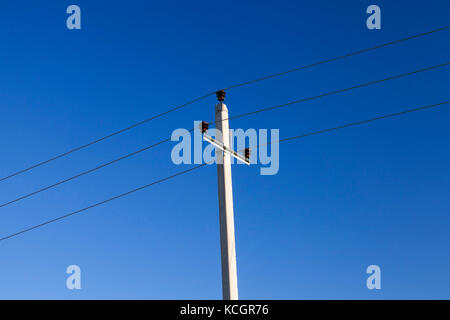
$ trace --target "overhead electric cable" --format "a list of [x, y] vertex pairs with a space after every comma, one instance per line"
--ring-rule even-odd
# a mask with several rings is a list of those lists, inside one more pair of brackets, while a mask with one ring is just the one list
[[[187, 173], [202, 167], [207, 164], [202, 164], [189, 169], [188, 169], [167, 177], [116, 196], [81, 209], [69, 213], [33, 226], [22, 230], [4, 237], [0, 238], [0, 242], [17, 236], [60, 220], [67, 218], [71, 216], [120, 198], [149, 187]], [[450, 103], [450, 100], [445, 101], [429, 105], [401, 111], [394, 113], [382, 115], [377, 117], [360, 121], [350, 123], [326, 129], [324, 129], [296, 136], [287, 138], [274, 142], [270, 142], [266, 144], [259, 144], [258, 146], [289, 141], [337, 130], [340, 129], [363, 124], [379, 120], [402, 115], [410, 113], [429, 109], [445, 105]], [[257, 147], [256, 145], [251, 148]]]
[[227, 90], [251, 84], [272, 78], [288, 74], [294, 72], [310, 68], [316, 66], [332, 62], [346, 58], [365, 53], [378, 49], [410, 40], [432, 34], [440, 31], [444, 31], [450, 28], [450, 26], [446, 26], [441, 28], [436, 29], [426, 32], [414, 35], [404, 38], [381, 44], [377, 46], [372, 47], [356, 51], [346, 54], [332, 58], [307, 65], [288, 70], [283, 72], [272, 74], [256, 79], [241, 83], [230, 86], [222, 89], [223, 90]]
[[[309, 101], [328, 96], [372, 85], [399, 78], [442, 67], [450, 65], [450, 62], [433, 66], [393, 76], [379, 80], [368, 82], [339, 90], [333, 91], [310, 97], [275, 106], [267, 107], [250, 112], [234, 116], [224, 120], [240, 118], [259, 113], [279, 109], [284, 107]], [[78, 178], [103, 168], [153, 148], [166, 142], [171, 141], [171, 138], [167, 138], [160, 141], [110, 161], [88, 170], [82, 172], [71, 177], [62, 180], [58, 182], [34, 191], [4, 203], [0, 204], [0, 208], [4, 207], [37, 194]], [[187, 132], [192, 132], [196, 128], [192, 128]], [[217, 123], [214, 121], [209, 123], [212, 124]]]
[[[329, 92], [306, 98], [275, 106], [268, 107], [245, 113], [230, 117], [224, 120], [230, 120], [249, 116], [255, 114], [282, 108], [295, 104], [303, 103], [309, 101], [345, 92], [364, 87], [370, 86], [391, 80], [405, 77], [419, 73], [448, 66], [450, 62], [446, 62], [441, 64], [428, 67], [409, 72], [396, 75], [386, 78], [378, 80], [368, 82], [338, 90]], [[214, 125], [215, 121], [209, 123]]]
[[[137, 127], [185, 107], [215, 94], [217, 90], [191, 100], [185, 103], [131, 125], [122, 129], [116, 131], [97, 139], [91, 141], [83, 145], [74, 148], [43, 161], [34, 164], [26, 168], [19, 170], [1, 178], [0, 177], [0, 182], [11, 178], [34, 169], [43, 165], [64, 157], [115, 136]], [[450, 26], [445, 26], [433, 30], [413, 35], [403, 38], [385, 43], [372, 47], [355, 51], [353, 52], [317, 62], [299, 67], [294, 68], [286, 71], [268, 75], [263, 77], [240, 83], [221, 89], [223, 90], [227, 90], [248, 85], [265, 80], [321, 65], [372, 51], [378, 49], [407, 41], [429, 35], [439, 32], [448, 30]]]
[[140, 187], [105, 200], [94, 204], [84, 208], [69, 213], [58, 217], [28, 228], [7, 236], [0, 239], [1, 242], [8, 239], [30, 231], [41, 227], [46, 225], [69, 217], [87, 210], [101, 205], [109, 202], [123, 197], [141, 190], [168, 180], [187, 173], [197, 169], [206, 165], [207, 164], [202, 164], [195, 167], [180, 172]]
[[[375, 121], [407, 114], [419, 111], [425, 110], [442, 106], [450, 103], [450, 99], [442, 102], [406, 110], [394, 113], [388, 114], [383, 115], [368, 119], [349, 123], [330, 128], [320, 130], [307, 133], [300, 135], [282, 139], [278, 141], [270, 142], [262, 144], [259, 144], [250, 148], [250, 149], [258, 147], [265, 145], [270, 145], [276, 143], [284, 142], [303, 138], [311, 136], [330, 132], [349, 127], [356, 126], [368, 123]], [[239, 151], [244, 151], [243, 149]]]

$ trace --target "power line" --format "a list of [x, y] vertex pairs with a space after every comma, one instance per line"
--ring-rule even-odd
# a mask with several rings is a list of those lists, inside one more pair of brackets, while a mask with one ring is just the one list
[[[60, 154], [8, 175], [0, 178], [0, 182], [11, 178], [34, 169], [41, 166], [76, 152], [98, 143], [125, 132], [173, 112], [199, 101], [203, 100], [210, 96], [215, 94], [216, 90], [189, 101], [176, 107], [170, 109], [164, 112], [160, 113], [124, 128], [102, 137], [91, 141], [87, 143]], [[446, 26], [426, 32], [417, 34], [382, 44], [335, 57], [299, 67], [282, 72], [269, 75], [256, 79], [236, 84], [222, 89], [223, 90], [227, 90], [251, 84], [272, 78], [303, 70], [324, 64], [347, 58], [353, 56], [369, 52], [378, 49], [425, 36], [442, 31], [448, 30], [450, 26]]]
[[[396, 79], [442, 67], [444, 67], [450, 64], [450, 62], [433, 66], [401, 74], [378, 80], [365, 83], [342, 89], [325, 93], [318, 95], [294, 101], [280, 105], [268, 107], [228, 118], [223, 120], [234, 119], [243, 117], [288, 106], [305, 102], [332, 95], [380, 83], [391, 80]], [[53, 188], [62, 184], [73, 180], [98, 170], [148, 150], [171, 140], [171, 138], [167, 138], [153, 144], [140, 149], [110, 161], [88, 170], [82, 172], [53, 184], [24, 195], [0, 205], [0, 208], [4, 207], [37, 194]], [[187, 132], [191, 132], [195, 130], [194, 127]], [[216, 123], [215, 121], [210, 124]]]
[[69, 178], [65, 179], [53, 184], [37, 190], [7, 202], [0, 205], [0, 208], [4, 207], [11, 204], [27, 198], [42, 192], [53, 188], [57, 186], [75, 179], [98, 170], [105, 167], [113, 164], [117, 162], [125, 159], [145, 151], [157, 146], [165, 142], [170, 141], [170, 137], [169, 139], [162, 140], [156, 143], [133, 152], [98, 166], [88, 170], [82, 172]]
[[378, 80], [372, 81], [346, 88], [334, 91], [328, 92], [318, 95], [302, 99], [279, 105], [264, 108], [234, 116], [227, 118], [230, 120], [244, 117], [259, 113], [273, 110], [278, 109], [292, 105], [301, 103], [341, 93], [364, 87], [365, 87], [400, 78], [431, 70], [439, 68], [449, 66], [450, 62], [447, 62], [442, 64], [436, 65], [421, 69], [415, 70], [414, 71], [396, 75], [386, 78]]
[[296, 68], [282, 72], [269, 75], [260, 78], [237, 84], [221, 89], [226, 90], [235, 88], [255, 83], [261, 81], [280, 76], [288, 74], [294, 72], [306, 69], [323, 64], [332, 62], [346, 58], [365, 53], [378, 49], [410, 40], [413, 39], [432, 34], [437, 32], [446, 30], [450, 28], [450, 26], [447, 26], [430, 31], [418, 34], [412, 36], [389, 42], [373, 47], [360, 50], [325, 60]]
[[199, 101], [205, 98], [215, 94], [215, 91], [208, 94], [198, 98], [192, 100], [186, 103], [154, 116], [129, 126], [120, 130], [114, 132], [101, 138], [94, 140], [88, 143], [75, 148], [51, 158], [41, 162], [35, 164], [27, 168], [20, 170], [2, 178], [0, 178], [0, 182], [8, 179], [31, 170], [53, 161], [66, 156], [83, 149], [119, 134], [144, 124], [150, 121], [158, 118], [180, 109], [195, 102]]
[[[71, 177], [62, 180], [58, 182], [42, 188], [29, 193], [19, 197], [13, 200], [0, 204], [0, 208], [7, 206], [14, 203], [50, 189], [88, 174], [108, 166], [120, 161], [126, 159], [143, 152], [153, 148], [166, 142], [171, 141], [171, 137], [166, 139], [162, 140], [153, 144], [137, 150], [115, 159], [88, 170], [82, 172]], [[185, 133], [176, 137], [177, 138], [185, 135], [190, 132], [194, 131], [194, 128], [189, 130]]]
[[255, 146], [251, 147], [252, 148], [278, 143], [299, 139], [315, 135], [326, 133], [337, 130], [354, 126], [356, 126], [368, 123], [375, 121], [407, 114], [415, 112], [429, 109], [441, 106], [450, 103], [450, 100], [449, 100], [429, 105], [401, 111], [395, 113], [387, 114], [372, 118], [355, 122], [353, 122], [334, 127], [315, 131], [300, 135], [282, 139], [278, 141], [270, 142], [263, 144], [259, 144]]
[[35, 229], [42, 227], [46, 225], [66, 218], [82, 212], [93, 208], [109, 202], [123, 197], [141, 190], [168, 180], [187, 173], [197, 169], [206, 165], [207, 164], [202, 164], [195, 167], [180, 172], [162, 179], [155, 181], [151, 183], [132, 190], [118, 195], [103, 201], [94, 204], [84, 208], [69, 213], [47, 221], [37, 225], [28, 228], [7, 236], [0, 238], [0, 241], [3, 241]]
[[[168, 180], [187, 173], [200, 168], [208, 164], [205, 163], [189, 169], [156, 181], [108, 199], [70, 213], [58, 217], [9, 235], [2, 238], [0, 238], [0, 242], [33, 230], [82, 212], [109, 202], [116, 199], [120, 198], [138, 191]], [[423, 110], [425, 110], [441, 106], [450, 103], [450, 100], [445, 101], [430, 105], [415, 108], [389, 114], [382, 115], [377, 117], [360, 121], [349, 123], [331, 128], [325, 129], [279, 140], [280, 141], [272, 142], [251, 147], [253, 148], [259, 146], [295, 140], [306, 137], [333, 131], [353, 126], [355, 126], [379, 120], [402, 115]]]

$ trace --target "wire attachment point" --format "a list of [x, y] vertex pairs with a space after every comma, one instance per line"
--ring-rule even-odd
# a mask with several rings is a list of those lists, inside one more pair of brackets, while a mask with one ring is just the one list
[[251, 153], [250, 149], [249, 148], [245, 148], [244, 152], [244, 156], [247, 161], [249, 161]]
[[200, 129], [202, 134], [206, 133], [207, 132], [209, 127], [209, 123], [205, 121], [202, 121], [200, 125], [199, 126]]
[[218, 101], [223, 102], [225, 100], [225, 96], [226, 94], [224, 90], [220, 90], [216, 92], [216, 94]]

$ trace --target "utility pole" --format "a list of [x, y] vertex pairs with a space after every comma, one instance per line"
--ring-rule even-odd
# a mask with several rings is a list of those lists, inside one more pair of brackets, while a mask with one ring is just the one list
[[232, 156], [236, 158], [240, 161], [250, 165], [250, 150], [246, 148], [243, 156], [239, 154], [230, 148], [230, 140], [228, 114], [228, 110], [226, 106], [223, 102], [225, 98], [225, 92], [221, 90], [216, 93], [219, 102], [215, 106], [216, 139], [210, 137], [206, 134], [209, 124], [203, 120], [201, 124], [201, 130], [204, 140], [209, 142], [216, 147], [216, 156], [218, 180], [219, 213], [220, 229], [221, 256], [222, 270], [222, 282], [223, 300], [238, 300], [237, 270], [236, 259], [234, 221], [233, 201], [231, 167], [230, 157]]
[[[218, 182], [219, 210], [221, 248], [222, 274], [222, 287], [224, 300], [238, 300], [237, 270], [236, 259], [235, 241], [234, 218], [233, 202], [232, 183], [231, 166], [230, 155], [216, 147], [217, 170]], [[230, 147], [229, 125], [228, 116], [228, 110], [226, 106], [223, 102], [225, 98], [225, 91], [217, 91], [217, 97], [219, 102], [215, 105], [216, 139], [223, 144], [226, 149]]]

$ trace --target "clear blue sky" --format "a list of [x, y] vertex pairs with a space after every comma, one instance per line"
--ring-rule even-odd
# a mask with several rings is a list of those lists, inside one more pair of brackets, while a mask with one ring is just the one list
[[[442, 0], [418, 1], [191, 1], [187, 2], [135, 1], [75, 1], [2, 1], [0, 7], [0, 132], [1, 142], [0, 173], [1, 177], [218, 88], [429, 30], [449, 24], [450, 2]], [[280, 172], [274, 176], [259, 176], [259, 167], [233, 166], [233, 178], [239, 287], [242, 299], [387, 299], [450, 298], [450, 173], [449, 126], [449, 106], [304, 139], [280, 146]], [[215, 166], [211, 166], [4, 242], [0, 243], [0, 298], [77, 299], [220, 299], [221, 293], [217, 186]], [[449, 31], [448, 31], [228, 92], [227, 100], [230, 116], [449, 61]], [[234, 128], [280, 128], [281, 138], [449, 99], [450, 70], [445, 68], [231, 122]], [[169, 143], [34, 197], [0, 209], [0, 237], [188, 168], [171, 163]], [[191, 128], [194, 120], [213, 120], [215, 98], [211, 97], [183, 110], [28, 173], [0, 183], [0, 202], [7, 201], [167, 137], [177, 127]], [[369, 31], [365, 24], [365, 10], [372, 3], [382, 7], [382, 31]], [[66, 27], [66, 7], [72, 3], [82, 7], [82, 31], [69, 31]], [[367, 290], [365, 269], [373, 263], [382, 267], [382, 290]], [[73, 263], [82, 269], [82, 290], [66, 290], [66, 268]]]

